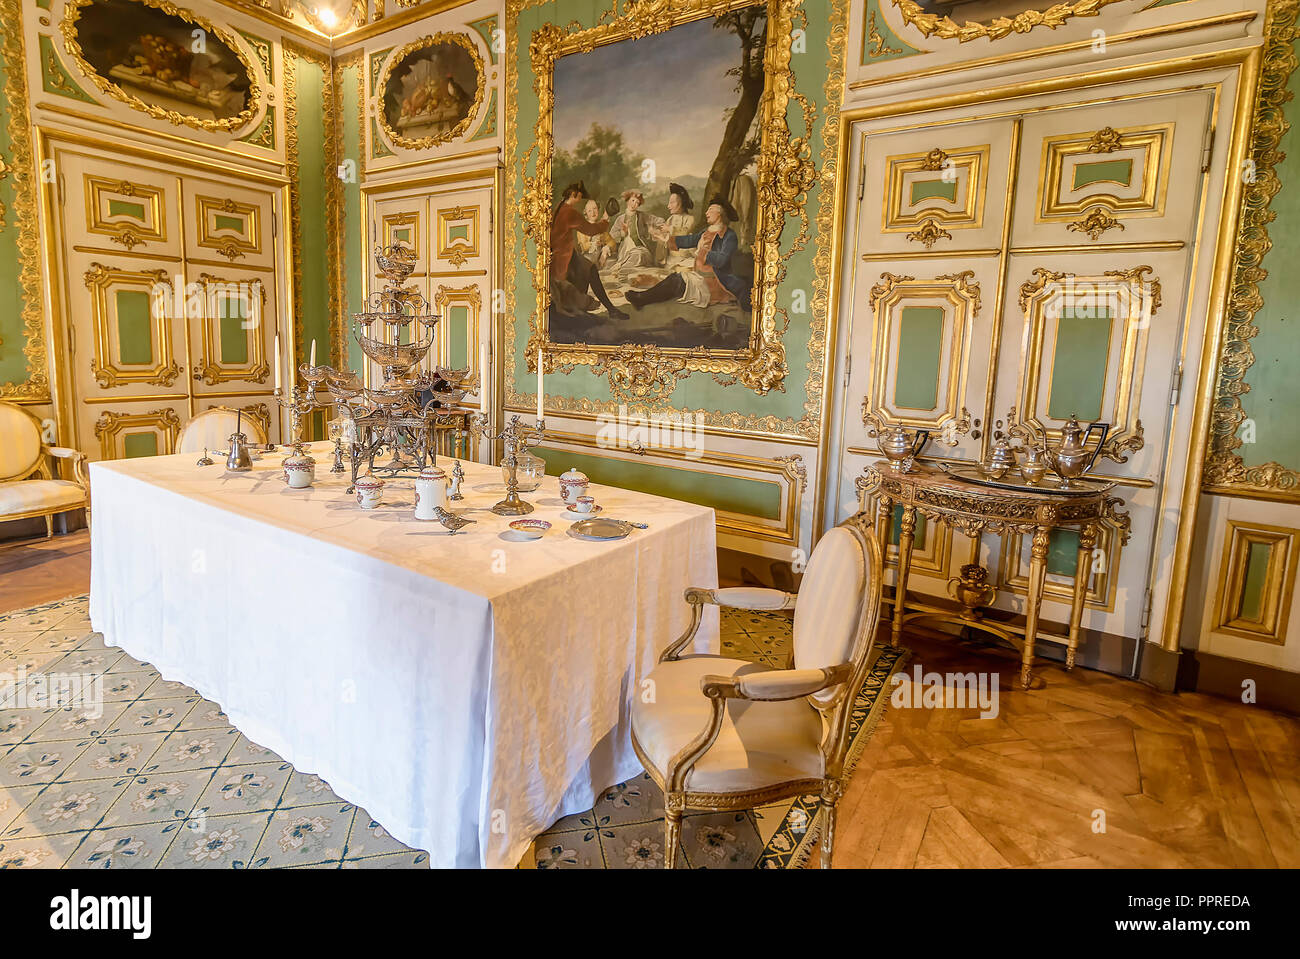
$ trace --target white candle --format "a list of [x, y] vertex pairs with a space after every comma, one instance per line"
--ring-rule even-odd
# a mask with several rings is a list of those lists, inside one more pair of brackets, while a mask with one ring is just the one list
[[316, 366], [316, 340], [313, 338], [310, 351], [309, 367], [314, 369]]
[[537, 419], [540, 423], [544, 417], [544, 400], [543, 377], [543, 352], [539, 346], [537, 361]]
[[488, 349], [486, 343], [482, 343], [480, 347], [479, 358], [479, 400], [480, 411], [486, 413], [488, 409]]
[[280, 336], [277, 330], [274, 340], [274, 386], [277, 393], [281, 391], [282, 384], [281, 375], [281, 357]]

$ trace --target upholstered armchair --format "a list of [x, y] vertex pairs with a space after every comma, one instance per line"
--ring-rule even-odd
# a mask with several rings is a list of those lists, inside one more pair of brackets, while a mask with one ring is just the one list
[[236, 425], [248, 436], [250, 443], [263, 444], [267, 442], [266, 432], [255, 418], [245, 413], [241, 416], [237, 411], [223, 407], [214, 407], [196, 414], [183, 427], [176, 444], [176, 452], [181, 453], [208, 450], [229, 449], [229, 437], [236, 432]]
[[[683, 635], [664, 650], [632, 707], [632, 743], [647, 772], [665, 792], [666, 868], [674, 868], [684, 809], [746, 809], [796, 795], [818, 793], [822, 818], [821, 866], [829, 869], [833, 852], [836, 806], [841, 794], [853, 704], [865, 678], [879, 617], [882, 574], [881, 552], [873, 530], [851, 523], [829, 530], [814, 550], [797, 595], [761, 588], [687, 589], [685, 598], [693, 610], [692, 622]], [[753, 610], [794, 610], [792, 669], [771, 669], [748, 661], [709, 655], [680, 655], [697, 633], [705, 604]]]
[[[43, 444], [40, 422], [30, 412], [15, 404], [0, 402], [0, 523], [44, 516], [48, 538], [53, 537], [53, 515], [84, 507], [89, 520], [89, 485], [85, 467], [86, 456], [74, 449]], [[56, 465], [61, 462], [69, 463], [73, 480], [61, 479]]]

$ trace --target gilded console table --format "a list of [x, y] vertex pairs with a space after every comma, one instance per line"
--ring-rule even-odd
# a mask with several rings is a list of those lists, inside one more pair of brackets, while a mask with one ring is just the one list
[[[1075, 580], [1067, 636], [1052, 634], [1052, 638], [1065, 641], [1067, 670], [1074, 666], [1093, 549], [1101, 522], [1109, 522], [1120, 531], [1122, 546], [1129, 538], [1129, 517], [1119, 509], [1124, 501], [1108, 495], [1111, 484], [1091, 485], [1089, 489], [1068, 494], [1037, 489], [996, 488], [959, 479], [944, 472], [919, 464], [906, 473], [881, 462], [868, 467], [855, 483], [860, 494], [877, 501], [877, 529], [883, 545], [894, 506], [900, 506], [898, 566], [891, 631], [891, 644], [898, 645], [905, 618], [938, 618], [999, 635], [1017, 645], [1022, 651], [1021, 683], [1026, 689], [1030, 685], [1051, 530], [1076, 527], [1080, 531]], [[974, 606], [967, 603], [960, 614], [940, 607], [911, 604], [916, 613], [906, 614], [906, 591], [918, 513], [931, 521], [944, 524], [976, 539], [981, 533], [1033, 535], [1023, 636], [1011, 624], [985, 621]]]

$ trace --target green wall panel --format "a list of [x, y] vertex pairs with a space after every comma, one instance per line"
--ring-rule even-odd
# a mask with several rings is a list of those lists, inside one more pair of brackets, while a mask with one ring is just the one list
[[[928, 523], [925, 517], [918, 513], [915, 521], [913, 546], [914, 550], [923, 551], [927, 548]], [[900, 535], [900, 527], [903, 510], [903, 505], [895, 505], [893, 511], [889, 534], [889, 545], [898, 546]]]
[[777, 483], [691, 471], [689, 465], [679, 468], [602, 457], [597, 455], [542, 448], [537, 451], [547, 463], [547, 475], [558, 476], [573, 466], [582, 471], [595, 483], [654, 494], [744, 515], [776, 520], [780, 518], [781, 488]]
[[453, 306], [448, 310], [449, 336], [449, 352], [448, 361], [451, 368], [456, 369], [464, 369], [469, 365], [468, 358], [468, 342], [469, 308], [465, 306]]
[[918, 411], [931, 411], [937, 407], [942, 353], [942, 340], [945, 310], [940, 307], [906, 306], [899, 313], [899, 340], [897, 354], [894, 399], [895, 406]]
[[1099, 182], [1111, 182], [1127, 185], [1131, 182], [1133, 162], [1130, 158], [1123, 160], [1099, 161], [1076, 164], [1074, 169], [1073, 182], [1073, 190]]
[[[363, 81], [363, 62], [359, 59], [355, 64], [342, 70], [337, 96], [344, 161], [351, 161], [357, 173], [356, 182], [343, 181], [343, 238], [342, 251], [345, 288], [342, 293], [346, 316], [349, 320], [345, 325], [350, 330], [350, 317], [362, 309], [363, 274], [366, 253], [360, 230], [362, 216], [360, 185], [363, 129], [360, 124], [360, 86]], [[347, 349], [346, 366], [360, 371], [364, 357], [350, 332], [346, 337]]]
[[152, 323], [149, 292], [137, 290], [116, 290], [115, 294], [116, 326], [120, 362], [127, 365], [140, 365], [153, 363]]
[[146, 209], [142, 203], [109, 198], [109, 216], [129, 216], [143, 222], [146, 218]]
[[1105, 389], [1112, 321], [1109, 309], [1064, 309], [1059, 317], [1049, 386], [1048, 416], [1061, 421], [1075, 414], [1080, 420], [1089, 421], [1100, 419]]
[[1239, 618], [1257, 622], [1262, 619], [1264, 599], [1269, 563], [1273, 544], [1259, 542], [1250, 544], [1247, 552], [1245, 574], [1238, 613]]
[[1077, 568], [1078, 550], [1080, 533], [1073, 529], [1053, 529], [1049, 535], [1049, 550], [1047, 560], [1047, 572], [1057, 575], [1074, 577]]
[[123, 437], [123, 451], [126, 458], [158, 455], [158, 435], [153, 432], [126, 433]]
[[922, 200], [934, 198], [940, 198], [955, 203], [956, 201], [958, 184], [955, 179], [950, 182], [938, 178], [929, 180], [916, 180], [911, 183], [910, 190], [910, 203], [915, 204]]

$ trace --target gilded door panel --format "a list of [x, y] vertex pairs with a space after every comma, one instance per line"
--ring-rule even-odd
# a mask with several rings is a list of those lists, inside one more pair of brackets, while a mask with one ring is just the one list
[[[412, 281], [418, 282], [427, 276], [430, 244], [427, 211], [427, 198], [423, 196], [405, 196], [375, 201], [373, 212], [376, 234], [375, 246], [386, 246], [399, 243], [416, 251], [417, 257], [415, 266], [412, 272]], [[374, 270], [373, 256], [369, 267]]]
[[932, 437], [925, 456], [972, 459], [978, 456], [987, 382], [994, 296], [998, 278], [996, 258], [973, 258], [959, 262], [941, 258], [905, 260], [860, 260], [855, 266], [847, 396], [855, 402], [846, 407], [844, 434], [847, 449], [876, 454], [877, 446], [867, 414], [874, 413], [880, 425], [929, 430]]
[[233, 268], [208, 267], [191, 273], [191, 282], [195, 308], [187, 319], [192, 361], [191, 385], [196, 395], [219, 391], [269, 391], [274, 387], [271, 366], [277, 313], [275, 308], [274, 291], [267, 275]]
[[133, 402], [104, 404], [93, 409], [94, 418], [86, 418], [81, 437], [82, 448], [92, 459], [116, 459], [168, 454], [173, 453], [182, 424], [188, 413], [185, 401], [142, 400]]
[[56, 157], [64, 196], [63, 213], [70, 245], [79, 251], [99, 251], [120, 257], [138, 256], [176, 260], [181, 256], [182, 241], [177, 204], [178, 179], [173, 172], [87, 153], [59, 150]]
[[1206, 142], [1210, 100], [1208, 92], [1191, 92], [1113, 101], [1105, 105], [1046, 111], [1025, 117], [1013, 233], [1015, 246], [1122, 244], [1156, 242], [1174, 243], [1186, 240], [1186, 210], [1200, 187], [1202, 148]]
[[182, 198], [184, 205], [187, 261], [205, 266], [216, 264], [245, 269], [268, 271], [274, 268], [275, 256], [273, 232], [274, 194], [233, 181], [222, 182], [195, 177], [185, 177]]
[[1013, 125], [1010, 120], [952, 124], [947, 127], [879, 134], [868, 138], [864, 153], [862, 205], [859, 226], [861, 245], [871, 252], [908, 254], [997, 248], [1002, 234], [1004, 201]]
[[175, 263], [75, 252], [68, 257], [69, 316], [73, 319], [70, 340], [74, 383], [79, 396], [96, 400], [111, 396], [154, 395], [186, 392], [183, 377], [186, 362], [183, 323], [177, 312]]

